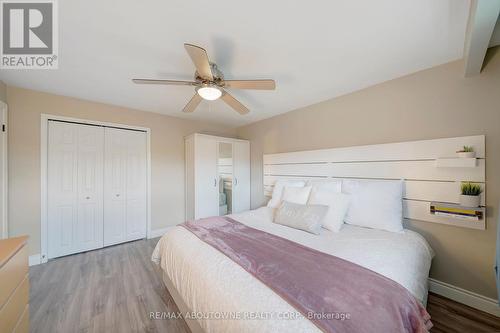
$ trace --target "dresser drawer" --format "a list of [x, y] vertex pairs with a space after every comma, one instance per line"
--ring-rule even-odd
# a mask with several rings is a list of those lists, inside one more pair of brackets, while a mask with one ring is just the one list
[[29, 299], [29, 279], [27, 274], [24, 279], [0, 310], [0, 332], [4, 332], [7, 333], [12, 332], [22, 315], [28, 303]]
[[0, 281], [3, 281], [0, 284], [0, 310], [4, 304], [12, 293], [16, 288], [23, 280], [28, 273], [28, 250], [27, 246], [24, 246], [15, 253], [13, 257], [0, 268]]
[[25, 309], [15, 328], [14, 329], [13, 333], [29, 333], [29, 305], [26, 305]]

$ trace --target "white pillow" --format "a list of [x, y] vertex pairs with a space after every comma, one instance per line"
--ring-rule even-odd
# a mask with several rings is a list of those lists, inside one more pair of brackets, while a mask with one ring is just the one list
[[403, 217], [402, 199], [403, 191], [403, 181], [374, 181], [352, 180], [344, 180], [342, 186], [342, 191], [351, 195], [351, 202], [345, 220], [346, 223], [359, 226], [396, 232], [404, 231], [402, 223]]
[[283, 201], [285, 201], [297, 204], [304, 205], [307, 203], [312, 187], [311, 186], [299, 187], [295, 187], [285, 186], [283, 191], [282, 200]]
[[279, 180], [275, 183], [272, 195], [272, 197], [269, 202], [268, 201], [267, 207], [273, 208], [277, 208], [281, 203], [282, 199], [283, 188], [286, 186], [293, 187], [302, 187], [306, 184], [305, 183], [304, 181], [293, 181]]
[[340, 180], [332, 180], [328, 181], [322, 180], [309, 180], [307, 183], [308, 186], [313, 186], [313, 188], [317, 188], [319, 189], [326, 190], [338, 193], [342, 192], [341, 191], [342, 181]]
[[297, 229], [306, 231], [317, 235], [320, 234], [321, 226], [321, 222], [328, 210], [328, 207], [323, 205], [304, 205], [283, 201], [279, 208], [277, 209], [274, 221], [276, 223]]
[[344, 223], [344, 219], [348, 210], [350, 203], [350, 195], [330, 190], [320, 186], [313, 186], [308, 201], [308, 205], [325, 205], [329, 207], [328, 211], [322, 222], [322, 226], [327, 229], [338, 233]]

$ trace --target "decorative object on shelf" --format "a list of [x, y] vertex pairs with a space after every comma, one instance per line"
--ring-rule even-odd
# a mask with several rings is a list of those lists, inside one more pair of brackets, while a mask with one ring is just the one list
[[478, 184], [473, 183], [469, 182], [463, 182], [461, 185], [460, 205], [467, 207], [479, 207], [480, 205], [480, 194], [482, 193], [482, 189], [480, 185]]
[[438, 202], [431, 202], [430, 207], [430, 213], [436, 215], [448, 217], [473, 221], [479, 221], [484, 219], [485, 213], [485, 207], [472, 208], [474, 207], [465, 207], [460, 205], [448, 203]]
[[456, 152], [459, 158], [475, 158], [476, 154], [473, 147], [471, 146], [463, 146], [462, 149]]

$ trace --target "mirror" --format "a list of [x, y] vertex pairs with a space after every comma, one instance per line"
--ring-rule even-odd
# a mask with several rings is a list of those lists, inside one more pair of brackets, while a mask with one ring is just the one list
[[231, 214], [232, 210], [232, 187], [233, 173], [232, 144], [225, 142], [218, 142], [218, 166], [219, 188], [219, 215], [221, 216]]

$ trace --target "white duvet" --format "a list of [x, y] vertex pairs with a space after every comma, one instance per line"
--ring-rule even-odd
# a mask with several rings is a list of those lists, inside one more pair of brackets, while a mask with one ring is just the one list
[[[312, 322], [302, 317], [293, 307], [258, 280], [220, 252], [202, 241], [183, 227], [175, 227], [162, 237], [153, 252], [152, 259], [159, 263], [164, 273], [168, 276], [188, 307], [193, 311], [204, 316], [197, 321], [206, 332], [321, 332]], [[422, 236], [412, 231], [404, 230], [401, 234], [353, 226], [345, 224], [340, 232], [336, 233], [324, 229], [320, 235], [309, 234], [303, 231], [272, 223], [272, 209], [265, 207], [230, 216], [234, 219], [251, 227], [277, 235], [318, 250], [347, 260], [379, 273], [397, 282], [406, 288], [421, 302], [425, 303], [428, 290], [427, 280], [433, 254], [432, 250]]]

